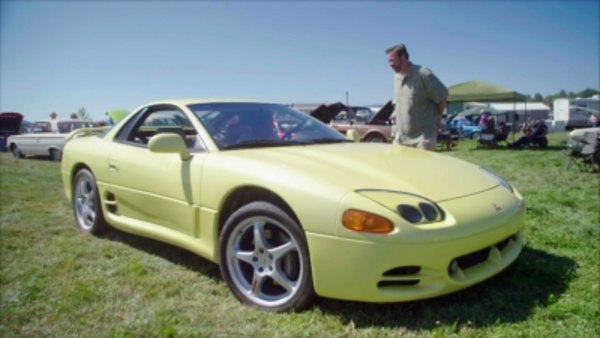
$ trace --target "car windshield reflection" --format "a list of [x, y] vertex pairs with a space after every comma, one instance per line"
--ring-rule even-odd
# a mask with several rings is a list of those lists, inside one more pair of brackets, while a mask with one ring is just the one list
[[283, 105], [255, 103], [214, 103], [210, 104], [197, 104], [188, 106], [198, 118], [221, 150], [282, 146], [347, 142], [343, 135], [317, 120], [303, 113]]

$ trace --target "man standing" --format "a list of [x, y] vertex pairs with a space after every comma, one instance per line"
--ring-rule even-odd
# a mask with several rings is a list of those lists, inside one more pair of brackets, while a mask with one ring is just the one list
[[442, 82], [434, 75], [430, 69], [411, 63], [409, 59], [409, 55], [404, 44], [399, 44], [386, 49], [389, 65], [395, 71], [394, 86], [394, 95], [396, 122], [396, 133], [394, 143], [430, 150], [435, 150], [438, 130], [441, 124], [441, 117], [446, 107], [448, 91]]

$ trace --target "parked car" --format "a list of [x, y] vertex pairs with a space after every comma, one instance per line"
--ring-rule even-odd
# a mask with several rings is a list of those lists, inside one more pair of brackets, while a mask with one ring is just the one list
[[19, 134], [21, 126], [23, 119], [23, 115], [19, 113], [15, 112], [4, 112], [0, 114], [0, 151], [7, 151], [7, 145], [6, 141], [9, 136]]
[[454, 118], [449, 120], [448, 125], [449, 130], [452, 134], [456, 134], [462, 137], [466, 137], [474, 139], [478, 138], [481, 133], [481, 128], [473, 123], [473, 122], [467, 119], [461, 118]]
[[581, 128], [572, 130], [568, 135], [569, 141], [574, 142], [581, 142], [583, 138], [584, 133], [588, 132], [593, 133], [598, 133], [600, 136], [600, 127], [592, 127], [588, 128]]
[[[321, 105], [311, 112], [310, 115], [331, 126], [343, 134], [345, 134], [352, 129], [357, 131], [361, 142], [392, 142], [394, 137], [394, 130], [392, 121], [390, 118], [393, 112], [393, 106], [391, 100], [375, 114], [371, 113], [370, 117], [366, 120], [356, 117], [355, 112], [364, 112], [368, 107], [360, 107], [350, 108], [340, 102], [330, 105]], [[365, 116], [369, 113], [363, 113], [357, 116]]]
[[6, 142], [8, 149], [13, 153], [13, 157], [18, 159], [27, 156], [48, 156], [55, 161], [60, 161], [62, 154], [62, 149], [66, 135], [75, 130], [81, 128], [87, 128], [98, 127], [97, 123], [91, 121], [77, 120], [62, 120], [40, 121], [34, 122], [29, 133], [25, 134], [9, 136]]
[[179, 246], [219, 264], [222, 276], [232, 292], [241, 302], [272, 311], [298, 310], [310, 304], [315, 295], [339, 299], [372, 302], [398, 302], [439, 296], [474, 285], [502, 271], [517, 258], [523, 246], [522, 223], [525, 207], [522, 196], [503, 179], [477, 166], [452, 157], [398, 145], [351, 142], [338, 132], [308, 115], [283, 105], [253, 102], [199, 100], [161, 101], [143, 105], [110, 130], [96, 136], [93, 128], [73, 132], [65, 145], [61, 168], [64, 191], [72, 205], [78, 230], [88, 234], [98, 234], [112, 227]]

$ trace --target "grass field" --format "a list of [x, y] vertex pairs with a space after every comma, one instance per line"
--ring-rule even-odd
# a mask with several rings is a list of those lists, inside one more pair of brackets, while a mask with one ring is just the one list
[[405, 303], [375, 304], [318, 299], [312, 308], [299, 313], [268, 313], [240, 305], [226, 287], [217, 266], [190, 253], [165, 244], [115, 231], [100, 238], [82, 235], [75, 228], [71, 209], [62, 191], [58, 163], [43, 159], [14, 160], [7, 152], [0, 155], [0, 337], [206, 337], [210, 336], [285, 337], [393, 337], [397, 336], [526, 337], [596, 337], [600, 335], [600, 190], [599, 173], [581, 173], [575, 168], [566, 171], [566, 160], [560, 149], [567, 134], [550, 134], [550, 147], [546, 150], [475, 149], [475, 141], [463, 140], [455, 150], [444, 153], [486, 167], [508, 179], [526, 197], [527, 215], [525, 228], [526, 246], [518, 260], [504, 272], [477, 286], [440, 298]]

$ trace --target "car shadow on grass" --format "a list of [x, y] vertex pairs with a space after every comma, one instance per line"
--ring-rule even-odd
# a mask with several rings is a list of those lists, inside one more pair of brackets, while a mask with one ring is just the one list
[[105, 239], [122, 243], [131, 247], [149, 254], [158, 256], [167, 260], [175, 264], [183, 266], [190, 270], [197, 272], [215, 281], [223, 281], [221, 277], [218, 265], [202, 257], [184, 249], [166, 243], [124, 232], [114, 228], [109, 229], [111, 230], [98, 237]]
[[317, 304], [321, 311], [342, 317], [345, 323], [352, 323], [356, 327], [379, 327], [429, 330], [439, 326], [470, 327], [474, 328], [483, 327], [500, 323], [526, 322], [538, 307], [546, 307], [557, 301], [568, 288], [571, 281], [575, 276], [577, 265], [572, 259], [525, 247], [518, 260], [505, 271], [478, 285], [446, 296], [426, 300], [391, 304], [378, 304], [340, 301], [328, 299], [320, 299]]
[[477, 145], [472, 148], [467, 149], [473, 151], [525, 151], [527, 150], [543, 152], [548, 152], [563, 151], [566, 147], [563, 145], [555, 145], [553, 144], [546, 147], [538, 147], [532, 146], [520, 148], [511, 148], [507, 145], [502, 144], [495, 146]]

